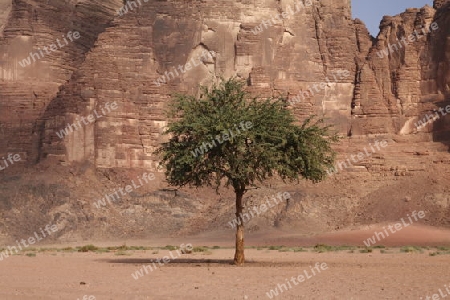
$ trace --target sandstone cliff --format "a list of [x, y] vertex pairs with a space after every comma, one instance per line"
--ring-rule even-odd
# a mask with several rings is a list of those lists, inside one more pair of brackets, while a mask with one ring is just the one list
[[[43, 212], [57, 218], [70, 207], [72, 224], [96, 225], [107, 231], [106, 235], [115, 235], [112, 211], [93, 211], [89, 203], [125, 179], [104, 180], [104, 176], [116, 168], [135, 173], [144, 170], [154, 171], [158, 159], [151, 154], [161, 140], [161, 133], [166, 121], [163, 112], [165, 103], [176, 92], [197, 93], [199, 84], [209, 84], [221, 77], [237, 76], [247, 80], [251, 92], [261, 96], [288, 95], [292, 99], [308, 90], [312, 91], [291, 106], [299, 119], [312, 114], [323, 116], [348, 138], [338, 147], [342, 158], [358, 151], [376, 139], [387, 139], [391, 145], [387, 151], [365, 160], [348, 170], [357, 172], [355, 177], [332, 179], [324, 184], [334, 192], [298, 198], [297, 207], [282, 222], [304, 226], [308, 222], [323, 230], [372, 221], [383, 221], [384, 214], [367, 211], [366, 202], [373, 201], [372, 189], [398, 176], [428, 176], [436, 165], [445, 171], [450, 161], [448, 151], [450, 126], [448, 117], [443, 117], [419, 130], [413, 124], [435, 109], [449, 105], [450, 1], [435, 1], [434, 7], [409, 9], [397, 16], [383, 18], [377, 38], [370, 36], [363, 22], [352, 19], [350, 0], [279, 1], [265, 0], [243, 1], [144, 1], [121, 16], [116, 13], [124, 5], [121, 0], [68, 1], [44, 0], [0, 0], [0, 39], [0, 154], [19, 153], [23, 159], [22, 169], [11, 168], [2, 174], [7, 192], [3, 197], [4, 229], [23, 219], [14, 210], [17, 185], [25, 185], [23, 200], [39, 198], [31, 207], [44, 207]], [[213, 199], [194, 206], [192, 190], [175, 201], [193, 201], [186, 207], [154, 191], [165, 187], [160, 177], [158, 183], [122, 206], [119, 214], [123, 217], [132, 210], [139, 226], [130, 221], [118, 221], [124, 234], [134, 235], [137, 227], [151, 231], [166, 215], [167, 231], [205, 229], [210, 219], [225, 219], [232, 215], [232, 206], [217, 208]], [[79, 39], [24, 68], [18, 64], [31, 52], [49, 45], [70, 31], [81, 33]], [[62, 139], [56, 134], [66, 126], [104, 106], [116, 101], [118, 109]], [[421, 36], [415, 41], [381, 57], [381, 53], [403, 37], [430, 26], [435, 21], [439, 28]], [[333, 201], [312, 209], [316, 202], [330, 195], [344, 206], [333, 214], [327, 212]], [[198, 59], [198, 65], [178, 73], [174, 69]], [[32, 181], [38, 177], [42, 190], [36, 197]], [[51, 178], [61, 179], [52, 189], [41, 171]], [[327, 220], [327, 225], [313, 223], [318, 215]], [[430, 220], [430, 224], [446, 224], [441, 218]], [[445, 211], [449, 209], [450, 199], [443, 196]], [[341, 77], [335, 75], [346, 69], [350, 75]], [[349, 182], [363, 188], [350, 191]], [[275, 19], [283, 13], [291, 13], [292, 17]], [[30, 213], [29, 219], [40, 220], [36, 213]], [[422, 201], [425, 195], [420, 194], [413, 201]], [[65, 233], [81, 229], [73, 225]], [[162, 213], [158, 219], [149, 216], [158, 212]], [[214, 55], [199, 58], [205, 51]], [[364, 180], [372, 180], [372, 186], [366, 186]], [[357, 217], [355, 210], [369, 217]], [[295, 193], [296, 187], [284, 187]], [[429, 210], [440, 211], [432, 205]]]

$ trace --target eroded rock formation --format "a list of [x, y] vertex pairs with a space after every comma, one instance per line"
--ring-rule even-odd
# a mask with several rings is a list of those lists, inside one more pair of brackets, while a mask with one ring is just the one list
[[[435, 163], [448, 164], [449, 117], [443, 117], [418, 130], [414, 124], [435, 109], [449, 105], [450, 59], [450, 1], [435, 1], [434, 7], [409, 9], [397, 16], [382, 19], [378, 38], [372, 38], [361, 20], [352, 20], [350, 0], [330, 0], [178, 1], [135, 1], [120, 15], [116, 14], [124, 5], [122, 0], [48, 0], [0, 0], [0, 155], [19, 152], [26, 166], [82, 164], [87, 163], [98, 169], [118, 168], [155, 170], [157, 159], [152, 153], [161, 140], [161, 132], [166, 123], [163, 111], [166, 103], [175, 92], [198, 93], [199, 84], [207, 85], [221, 77], [237, 76], [248, 81], [250, 92], [263, 97], [283, 94], [294, 100], [291, 107], [299, 119], [314, 114], [323, 116], [348, 138], [338, 147], [341, 157], [357, 152], [374, 139], [386, 139], [392, 145], [387, 152], [365, 160], [350, 169], [371, 176], [395, 176], [428, 171], [427, 167]], [[67, 126], [114, 101], [119, 108], [61, 139], [57, 134]], [[80, 33], [80, 38], [22, 68], [20, 64], [31, 52], [35, 52], [76, 31]], [[414, 42], [399, 44], [399, 40], [415, 32], [420, 32]], [[439, 29], [423, 33], [434, 23]], [[348, 71], [349, 76], [335, 76], [344, 70]]]
[[[398, 16], [384, 18], [379, 36], [373, 42], [362, 22], [351, 19], [350, 0], [322, 1], [266, 1], [230, 3], [226, 1], [202, 3], [194, 1], [141, 2], [121, 16], [113, 15], [121, 6], [120, 1], [95, 3], [69, 1], [61, 5], [22, 1], [16, 2], [3, 31], [2, 100], [3, 116], [0, 121], [6, 130], [1, 149], [23, 153], [32, 163], [51, 154], [67, 161], [82, 161], [87, 159], [100, 167], [148, 167], [155, 164], [155, 158], [151, 156], [165, 122], [163, 112], [164, 104], [175, 91], [197, 93], [199, 84], [207, 84], [219, 77], [238, 76], [248, 80], [250, 90], [262, 96], [282, 94], [299, 100], [292, 107], [299, 117], [315, 114], [326, 116], [343, 134], [354, 136], [372, 134], [417, 134], [414, 123], [439, 103], [444, 106], [448, 87], [448, 64], [447, 56], [448, 16], [445, 7], [435, 16], [435, 8], [409, 9]], [[22, 69], [18, 64], [29, 52], [53, 43], [54, 37], [76, 30], [80, 32], [81, 39]], [[117, 101], [119, 110], [61, 140], [56, 133], [68, 124], [109, 102]], [[430, 26], [435, 21], [440, 29], [418, 37], [416, 41], [402, 48], [397, 39]], [[427, 127], [426, 131], [448, 139], [446, 117]], [[178, 68], [199, 57], [203, 51], [217, 54], [186, 70]], [[51, 23], [51, 12], [60, 10], [61, 20]], [[339, 70], [349, 70], [349, 77], [335, 77]], [[434, 7], [444, 7], [443, 1], [437, 1]], [[285, 12], [288, 18], [275, 18]], [[163, 78], [166, 83], [158, 84], [158, 78]], [[399, 49], [384, 55], [385, 50]], [[256, 26], [263, 29], [255, 35]], [[19, 142], [16, 135], [24, 136]]]

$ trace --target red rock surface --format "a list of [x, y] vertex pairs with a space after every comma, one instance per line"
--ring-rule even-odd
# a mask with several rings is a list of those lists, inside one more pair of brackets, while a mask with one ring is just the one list
[[[397, 16], [383, 18], [377, 38], [371, 38], [362, 20], [352, 20], [350, 0], [321, 0], [255, 35], [251, 30], [296, 2], [258, 1], [150, 1], [122, 16], [115, 13], [123, 4], [121, 0], [68, 1], [26, 0], [0, 1], [0, 54], [0, 155], [19, 152], [24, 162], [0, 173], [5, 189], [0, 202], [3, 219], [0, 223], [0, 230], [4, 235], [25, 234], [27, 224], [43, 224], [42, 213], [49, 220], [58, 220], [65, 229], [59, 238], [145, 235], [172, 232], [194, 232], [226, 225], [233, 212], [231, 203], [229, 195], [218, 197], [208, 190], [201, 194], [187, 189], [182, 196], [160, 191], [165, 185], [160, 175], [154, 184], [112, 209], [98, 210], [92, 207], [92, 202], [118, 186], [122, 186], [145, 170], [154, 172], [157, 159], [152, 152], [162, 140], [161, 133], [166, 122], [163, 111], [166, 103], [175, 92], [197, 93], [199, 84], [209, 84], [221, 77], [237, 76], [248, 80], [251, 93], [263, 96], [283, 94], [292, 98], [316, 84], [326, 83], [324, 88], [291, 107], [299, 119], [314, 114], [323, 116], [347, 137], [338, 148], [340, 160], [357, 153], [376, 140], [388, 140], [389, 147], [349, 168], [347, 173], [331, 178], [321, 185], [323, 192], [318, 192], [318, 186], [300, 185], [283, 186], [274, 181], [273, 187], [299, 193], [298, 203], [284, 215], [282, 211], [275, 212], [249, 226], [255, 230], [273, 226], [304, 227], [306, 231], [324, 231], [399, 218], [412, 207], [409, 202], [402, 210], [404, 197], [410, 197], [434, 215], [427, 221], [429, 225], [448, 225], [448, 220], [439, 214], [449, 211], [448, 181], [450, 117], [444, 117], [418, 131], [413, 124], [435, 109], [449, 105], [450, 5], [436, 0], [434, 7], [409, 9]], [[43, 58], [31, 66], [22, 68], [17, 64], [32, 51], [49, 45], [69, 31], [80, 31], [80, 39]], [[119, 105], [117, 110], [63, 139], [55, 134], [69, 124], [114, 100]], [[401, 37], [433, 23], [438, 23], [439, 29], [381, 59], [376, 53]], [[153, 82], [159, 77], [196, 57], [205, 50], [216, 55], [206, 60], [160, 87]], [[337, 70], [348, 70], [351, 76], [337, 80], [331, 79]], [[386, 205], [392, 214], [381, 213], [379, 208]], [[409, 190], [417, 184], [421, 187], [414, 195]], [[378, 194], [387, 195], [373, 206]], [[264, 193], [274, 193], [273, 189], [263, 189]], [[23, 214], [24, 207], [30, 207], [30, 212]]]

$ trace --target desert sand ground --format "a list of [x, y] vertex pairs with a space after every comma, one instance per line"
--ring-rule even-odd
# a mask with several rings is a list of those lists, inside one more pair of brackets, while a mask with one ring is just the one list
[[[450, 286], [450, 255], [429, 255], [437, 251], [434, 247], [421, 252], [405, 253], [394, 247], [384, 249], [374, 248], [372, 253], [362, 253], [358, 250], [319, 253], [310, 248], [305, 252], [284, 252], [266, 249], [246, 249], [246, 263], [244, 267], [236, 267], [231, 264], [234, 253], [233, 245], [233, 240], [229, 235], [226, 241], [218, 234], [186, 238], [163, 239], [148, 241], [126, 241], [128, 245], [136, 244], [154, 246], [159, 245], [188, 243], [212, 246], [220, 243], [221, 249], [211, 249], [207, 252], [197, 252], [179, 255], [173, 250], [170, 261], [135, 279], [132, 275], [144, 265], [150, 265], [156, 259], [170, 254], [169, 250], [134, 250], [118, 255], [114, 252], [104, 253], [59, 252], [55, 251], [37, 252], [36, 256], [16, 255], [7, 258], [0, 262], [0, 299], [84, 299], [131, 299], [270, 299], [266, 293], [280, 284], [286, 284], [287, 289], [273, 298], [280, 299], [345, 299], [349, 300], [370, 299], [424, 299], [435, 294], [449, 295], [445, 288]], [[247, 245], [286, 245], [290, 247], [308, 246], [314, 243], [360, 245], [362, 240], [374, 233], [375, 227], [367, 230], [344, 231], [331, 234], [306, 238], [274, 232], [258, 235], [248, 235]], [[378, 245], [450, 245], [450, 231], [426, 227], [411, 226], [383, 241]], [[327, 268], [314, 276], [311, 269], [317, 263], [326, 264]], [[310, 278], [300, 283], [290, 279], [306, 272]], [[96, 243], [98, 247], [109, 243]], [[289, 288], [285, 280], [291, 280]]]

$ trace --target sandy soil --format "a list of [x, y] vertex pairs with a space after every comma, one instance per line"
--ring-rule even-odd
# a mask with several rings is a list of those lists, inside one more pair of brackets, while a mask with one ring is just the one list
[[[84, 294], [99, 299], [270, 299], [266, 293], [295, 276], [297, 278], [306, 271], [311, 278], [300, 283], [291, 281], [289, 286], [276, 299], [417, 299], [439, 293], [439, 289], [446, 295], [445, 285], [450, 286], [450, 255], [430, 256], [428, 252], [420, 253], [400, 253], [398, 248], [389, 250], [386, 255], [375, 248], [373, 253], [351, 253], [347, 251], [322, 253], [310, 252], [285, 252], [251, 249], [246, 250], [247, 264], [243, 267], [236, 267], [230, 264], [234, 253], [234, 249], [215, 249], [208, 253], [179, 254], [172, 250], [172, 259], [168, 250], [127, 251], [128, 255], [120, 256], [113, 253], [83, 253], [39, 252], [36, 257], [15, 255], [0, 262], [0, 299], [83, 299]], [[413, 226], [391, 237], [388, 243], [396, 244], [408, 242], [407, 237], [413, 238], [412, 242], [426, 242], [430, 244], [449, 243], [449, 231]], [[346, 244], [356, 244], [373, 232], [375, 227], [367, 231], [347, 231], [311, 238], [310, 242], [315, 241]], [[135, 279], [132, 275], [144, 265], [151, 265], [153, 260], [169, 255], [170, 262], [161, 266], [155, 262], [156, 268]], [[218, 240], [195, 237], [184, 241], [195, 245], [212, 245]], [[313, 276], [311, 269], [317, 263], [326, 263], [328, 268]], [[303, 245], [292, 236], [277, 239], [296, 246]], [[251, 243], [257, 243], [258, 236], [250, 236]], [[159, 246], [164, 246], [168, 240], [161, 241]], [[228, 239], [228, 246], [232, 246], [232, 240]], [[154, 246], [159, 241], [151, 241]]]

